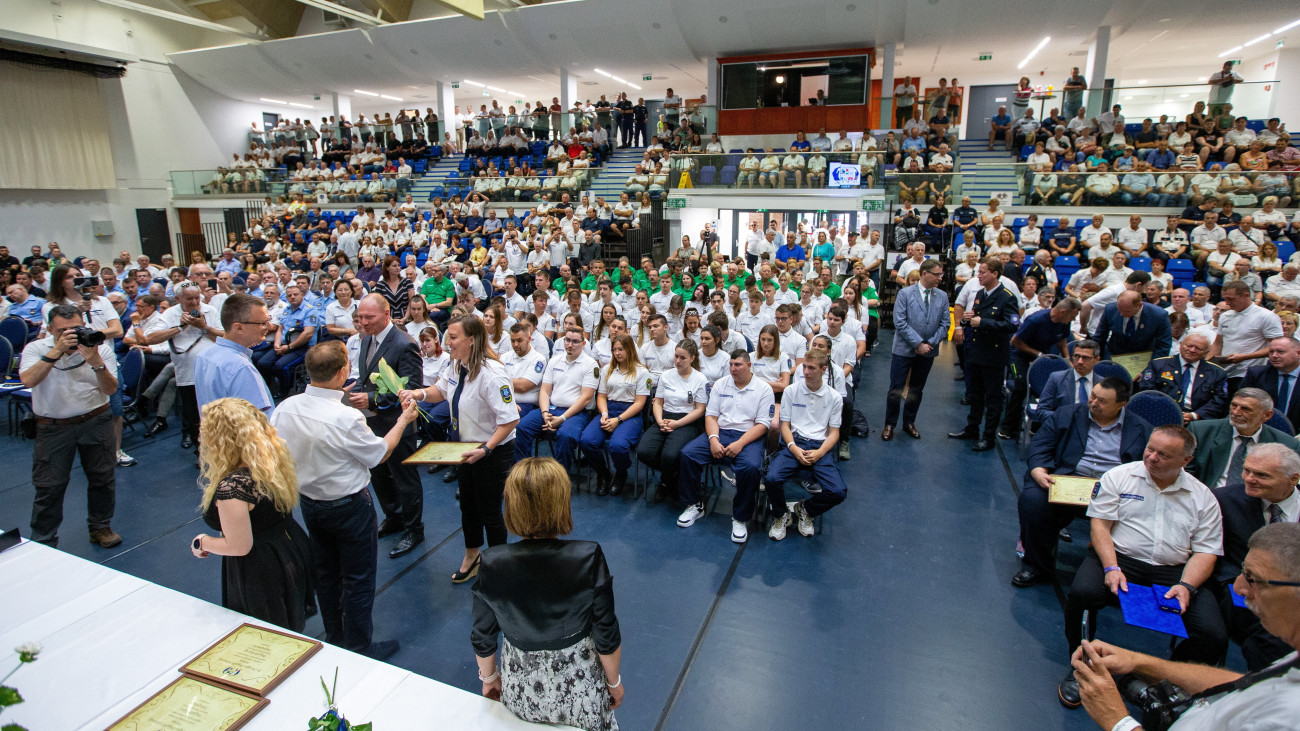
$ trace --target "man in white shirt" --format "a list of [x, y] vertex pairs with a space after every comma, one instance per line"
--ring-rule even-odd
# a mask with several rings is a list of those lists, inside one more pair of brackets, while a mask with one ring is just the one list
[[1230, 309], [1219, 316], [1219, 335], [1211, 349], [1210, 358], [1217, 358], [1228, 374], [1229, 392], [1235, 392], [1248, 367], [1264, 363], [1268, 353], [1269, 341], [1283, 334], [1280, 321], [1275, 313], [1254, 304], [1250, 286], [1241, 281], [1231, 281], [1222, 285], [1221, 296]]
[[1259, 249], [1268, 239], [1263, 230], [1254, 226], [1253, 216], [1247, 215], [1242, 217], [1239, 226], [1231, 231], [1228, 236], [1235, 252], [1243, 257], [1252, 257], [1257, 254]]
[[[649, 371], [657, 386], [659, 377], [666, 371], [674, 368], [674, 353], [676, 345], [669, 336], [669, 328], [666, 316], [661, 313], [667, 310], [659, 310], [660, 314], [653, 315], [646, 325], [649, 331], [650, 339], [639, 347], [638, 355], [641, 362]], [[672, 278], [667, 278], [670, 283]]]
[[511, 350], [501, 357], [511, 380], [512, 389], [521, 419], [538, 408], [541, 381], [547, 364], [546, 354], [537, 350], [533, 347], [528, 324], [518, 321], [510, 329]]
[[[1202, 310], [1190, 306], [1191, 298], [1190, 292], [1184, 288], [1175, 288], [1170, 297], [1171, 305], [1165, 310], [1170, 313], [1180, 312], [1186, 315], [1189, 321], [1189, 328], [1194, 328], [1206, 322], [1206, 318]], [[1296, 271], [1300, 271], [1299, 266]]]
[[516, 461], [532, 456], [534, 439], [542, 435], [551, 435], [554, 440], [554, 457], [566, 467], [573, 462], [574, 453], [583, 430], [591, 418], [590, 406], [594, 403], [600, 365], [585, 351], [586, 341], [582, 328], [570, 327], [562, 335], [563, 351], [553, 355], [545, 368], [539, 392], [538, 409], [521, 419], [516, 429], [515, 450]]
[[1224, 109], [1230, 102], [1235, 85], [1245, 82], [1243, 78], [1233, 70], [1234, 61], [1226, 61], [1220, 70], [1211, 75], [1208, 79], [1210, 90], [1207, 113], [1208, 117], [1212, 119], [1222, 114]]
[[1300, 264], [1294, 263], [1288, 263], [1283, 266], [1281, 274], [1270, 278], [1265, 288], [1264, 296], [1267, 302], [1276, 303], [1279, 298], [1289, 296], [1300, 297], [1300, 279], [1296, 278], [1300, 271]]
[[312, 539], [316, 592], [328, 643], [383, 661], [400, 649], [397, 640], [374, 642], [372, 616], [377, 568], [377, 526], [373, 500], [369, 488], [370, 470], [389, 459], [407, 426], [419, 415], [417, 401], [408, 402], [392, 428], [382, 438], [373, 433], [360, 411], [345, 404], [342, 389], [352, 370], [344, 343], [331, 340], [309, 349], [304, 360], [310, 382], [303, 393], [282, 401], [272, 414], [271, 423], [285, 442], [295, 461], [303, 521]]
[[1219, 242], [1227, 238], [1227, 231], [1217, 224], [1218, 214], [1214, 212], [1206, 213], [1202, 223], [1193, 228], [1189, 236], [1192, 248], [1195, 253], [1198, 269], [1204, 265], [1204, 259], [1217, 250]]
[[[1093, 216], [1090, 224], [1081, 229], [1077, 238], [1078, 244], [1082, 247], [1093, 247], [1099, 244], [1102, 233], [1111, 233], [1110, 229], [1104, 225], [1104, 215], [1099, 213]], [[1094, 257], [1089, 254], [1090, 259]]]
[[1129, 225], [1119, 230], [1115, 242], [1132, 256], [1141, 256], [1148, 246], [1148, 231], [1141, 226], [1141, 215], [1134, 214], [1129, 217]]

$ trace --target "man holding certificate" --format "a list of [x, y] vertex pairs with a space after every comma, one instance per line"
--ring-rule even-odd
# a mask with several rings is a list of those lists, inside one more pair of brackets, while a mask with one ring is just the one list
[[1131, 354], [1145, 354], [1145, 362], [1126, 366], [1135, 380], [1154, 353], [1161, 357], [1171, 349], [1172, 337], [1168, 313], [1158, 306], [1143, 302], [1140, 293], [1132, 291], [1122, 292], [1115, 302], [1106, 306], [1093, 338], [1101, 345], [1103, 358], [1115, 360], [1120, 356]]
[[341, 341], [329, 341], [310, 348], [304, 360], [310, 382], [304, 393], [285, 399], [271, 416], [271, 424], [286, 443], [296, 465], [303, 518], [312, 542], [318, 601], [328, 642], [382, 661], [388, 659], [400, 648], [396, 640], [372, 642], [372, 611], [375, 594], [377, 547], [376, 515], [369, 490], [370, 472], [388, 459], [401, 442], [407, 427], [418, 417], [415, 403], [407, 404], [383, 438], [373, 433], [360, 411], [345, 404], [342, 388], [351, 373], [347, 350]]

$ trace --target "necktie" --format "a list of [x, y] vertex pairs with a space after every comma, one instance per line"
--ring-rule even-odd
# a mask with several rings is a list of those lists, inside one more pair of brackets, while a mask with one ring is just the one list
[[923, 289], [923, 302], [924, 306], [927, 311], [930, 303], [930, 289]]
[[462, 365], [459, 369], [457, 383], [450, 402], [450, 435], [452, 441], [460, 441], [459, 420], [459, 403], [468, 373], [468, 369]]
[[1076, 403], [1087, 403], [1088, 399], [1087, 376], [1080, 376], [1078, 379], [1078, 386]]
[[1268, 506], [1269, 520], [1269, 524], [1285, 522], [1286, 516], [1278, 504], [1271, 504]]
[[1236, 437], [1237, 447], [1232, 456], [1225, 478], [1225, 485], [1243, 484], [1242, 472], [1250, 438], [1242, 436]]
[[1182, 384], [1183, 399], [1185, 403], [1190, 404], [1192, 388], [1192, 364], [1185, 364], [1184, 368]]
[[1285, 413], [1287, 410], [1292, 389], [1291, 380], [1294, 377], [1290, 374], [1281, 374], [1281, 381], [1279, 385], [1277, 404], [1279, 411]]
[[369, 350], [367, 360], [367, 367], [372, 370], [376, 362], [379, 346], [376, 337], [372, 336], [370, 338]]
[[1133, 337], [1136, 333], [1136, 316], [1128, 318], [1124, 331], [1125, 337]]

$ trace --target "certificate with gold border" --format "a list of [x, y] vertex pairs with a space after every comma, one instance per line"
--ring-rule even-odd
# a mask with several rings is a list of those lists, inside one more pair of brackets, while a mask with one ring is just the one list
[[1145, 369], [1152, 359], [1153, 351], [1143, 351], [1141, 352], [1130, 353], [1119, 355], [1112, 355], [1109, 359], [1114, 363], [1124, 368], [1129, 374], [1131, 379], [1136, 379]]
[[245, 623], [228, 634], [180, 669], [182, 673], [259, 696], [264, 696], [321, 648], [321, 642], [275, 630]]
[[1053, 475], [1054, 481], [1049, 490], [1049, 502], [1059, 504], [1086, 506], [1090, 504], [1094, 489], [1100, 478], [1062, 475]]
[[106, 731], [233, 731], [241, 727], [267, 705], [270, 701], [230, 688], [211, 684], [190, 676], [183, 675], [109, 727]]
[[464, 461], [462, 455], [466, 452], [481, 447], [484, 442], [430, 442], [423, 445], [409, 457], [403, 460], [402, 464], [460, 464]]

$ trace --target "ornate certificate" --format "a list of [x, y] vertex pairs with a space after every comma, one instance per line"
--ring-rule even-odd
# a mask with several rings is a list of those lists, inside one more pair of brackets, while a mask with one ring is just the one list
[[483, 442], [431, 442], [422, 445], [420, 449], [402, 462], [402, 464], [462, 464], [462, 453], [482, 446]]
[[1129, 374], [1131, 379], [1136, 379], [1148, 365], [1153, 355], [1152, 351], [1142, 351], [1144, 352], [1131, 353], [1120, 355], [1114, 355], [1109, 358], [1112, 362], [1124, 368]]
[[1049, 491], [1049, 502], [1063, 504], [1085, 506], [1090, 504], [1094, 488], [1098, 484], [1099, 478], [1062, 475], [1054, 475], [1054, 482]]
[[259, 696], [263, 696], [294, 671], [323, 646], [319, 641], [245, 623], [231, 632], [180, 669], [182, 673], [224, 685]]
[[241, 727], [270, 701], [183, 675], [109, 727], [107, 731], [232, 731]]

